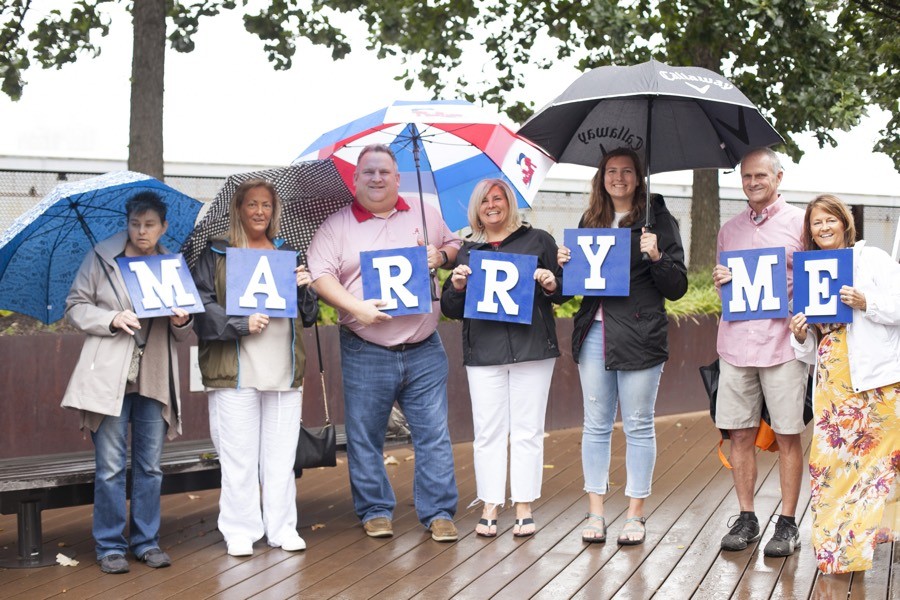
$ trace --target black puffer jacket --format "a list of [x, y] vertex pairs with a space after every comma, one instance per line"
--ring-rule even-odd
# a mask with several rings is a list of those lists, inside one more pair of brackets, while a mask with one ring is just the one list
[[[561, 303], [561, 270], [556, 262], [557, 244], [548, 233], [526, 224], [508, 236], [496, 250], [500, 252], [538, 256], [537, 267], [548, 269], [555, 273], [557, 278], [557, 292], [548, 296], [536, 282], [531, 325], [476, 319], [463, 319], [463, 355], [464, 364], [470, 366], [500, 365], [553, 358], [560, 356], [552, 307], [553, 302]], [[449, 318], [462, 319], [464, 312], [466, 290], [455, 291], [449, 277], [444, 284], [441, 300], [441, 312]], [[489, 251], [495, 250], [489, 243], [481, 242], [465, 242], [457, 256], [457, 264], [468, 264], [471, 250]]]
[[[591, 326], [598, 323], [593, 319], [602, 303], [605, 340], [605, 365], [607, 370], [642, 370], [659, 364], [668, 360], [667, 317], [664, 307], [664, 299], [676, 300], [687, 292], [687, 279], [683, 248], [677, 223], [666, 207], [662, 195], [653, 195], [649, 213], [650, 231], [658, 236], [658, 246], [663, 255], [657, 263], [642, 260], [640, 245], [643, 222], [631, 225], [631, 263], [630, 294], [626, 297], [607, 297], [585, 296], [575, 317], [572, 343], [574, 360], [578, 362], [581, 346]], [[582, 218], [578, 228], [584, 227]]]

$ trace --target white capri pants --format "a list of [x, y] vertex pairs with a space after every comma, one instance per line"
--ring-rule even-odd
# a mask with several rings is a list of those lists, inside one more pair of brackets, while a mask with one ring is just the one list
[[507, 444], [510, 449], [509, 465], [511, 502], [531, 502], [540, 497], [543, 469], [543, 447], [545, 416], [550, 385], [556, 358], [493, 366], [466, 366], [472, 404], [474, 428], [474, 462], [478, 500], [489, 504], [504, 505], [507, 475]]
[[[222, 477], [218, 526], [226, 542], [240, 538], [255, 542], [265, 534], [269, 545], [277, 547], [297, 532], [296, 482], [293, 468], [300, 427], [302, 394], [300, 390], [258, 392], [255, 388], [210, 390], [208, 394], [211, 438], [219, 455]], [[260, 505], [260, 488], [262, 488], [262, 509]]]

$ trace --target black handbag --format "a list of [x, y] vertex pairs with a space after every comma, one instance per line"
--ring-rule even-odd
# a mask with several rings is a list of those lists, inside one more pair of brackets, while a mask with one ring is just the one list
[[296, 453], [294, 468], [295, 473], [299, 476], [303, 469], [336, 466], [336, 442], [335, 427], [331, 422], [328, 406], [318, 328], [315, 324], [316, 344], [325, 415], [325, 424], [321, 427], [304, 427], [301, 416], [301, 426]]

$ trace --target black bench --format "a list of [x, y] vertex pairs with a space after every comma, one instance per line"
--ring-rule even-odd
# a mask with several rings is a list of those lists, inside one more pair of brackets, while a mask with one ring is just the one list
[[[16, 558], [0, 557], [0, 567], [13, 568], [29, 568], [56, 564], [56, 548], [44, 553], [41, 519], [41, 510], [93, 504], [95, 464], [93, 451], [66, 454], [44, 455], [0, 460], [0, 515], [17, 514], [18, 533]], [[210, 440], [166, 442], [160, 464], [163, 472], [162, 494], [168, 494], [219, 488], [221, 481], [218, 457]], [[129, 457], [127, 476], [130, 490], [131, 469]]]

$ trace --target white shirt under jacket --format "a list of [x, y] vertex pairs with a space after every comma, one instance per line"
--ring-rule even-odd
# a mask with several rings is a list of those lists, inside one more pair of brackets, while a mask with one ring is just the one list
[[[851, 384], [856, 393], [900, 382], [900, 265], [885, 252], [877, 248], [865, 246], [865, 241], [861, 240], [853, 246], [854, 286], [865, 294], [867, 306], [865, 311], [853, 309], [853, 322], [847, 325], [847, 336]], [[798, 359], [810, 364], [816, 364], [818, 341], [811, 326], [805, 343], [801, 344], [791, 334], [791, 343]]]

